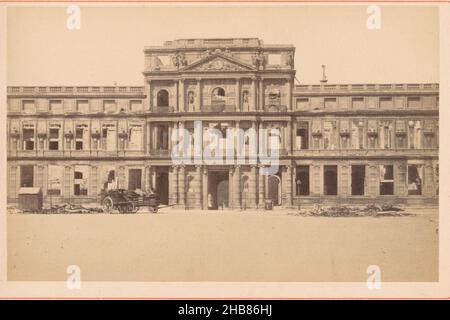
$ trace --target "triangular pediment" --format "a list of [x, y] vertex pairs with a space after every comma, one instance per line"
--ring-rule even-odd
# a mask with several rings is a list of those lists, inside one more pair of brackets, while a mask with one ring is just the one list
[[218, 71], [222, 72], [231, 71], [257, 71], [254, 67], [241, 62], [231, 57], [220, 54], [212, 54], [208, 56], [181, 69], [179, 71], [194, 72], [199, 72]]

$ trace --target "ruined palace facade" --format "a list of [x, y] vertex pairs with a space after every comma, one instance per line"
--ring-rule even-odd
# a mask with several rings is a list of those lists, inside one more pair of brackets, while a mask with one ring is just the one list
[[[288, 45], [267, 45], [255, 38], [237, 39], [188, 39], [165, 42], [163, 46], [145, 47], [144, 87], [111, 86], [95, 87], [8, 87], [7, 117], [8, 201], [16, 202], [20, 187], [41, 187], [46, 203], [69, 202], [98, 202], [102, 189], [115, 187], [129, 189], [156, 190], [162, 203], [188, 209], [243, 209], [264, 207], [266, 200], [285, 207], [316, 203], [329, 204], [340, 203], [397, 202], [420, 204], [438, 203], [438, 147], [439, 141], [438, 118], [439, 84], [330, 84], [296, 85], [294, 59], [295, 47]], [[226, 134], [226, 128], [279, 129], [279, 171], [271, 175], [262, 175], [261, 164], [240, 163], [212, 165], [200, 162], [194, 165], [174, 165], [170, 155], [175, 144], [170, 139], [173, 129], [184, 128], [193, 133], [193, 122], [201, 119], [204, 128], [217, 128]]]

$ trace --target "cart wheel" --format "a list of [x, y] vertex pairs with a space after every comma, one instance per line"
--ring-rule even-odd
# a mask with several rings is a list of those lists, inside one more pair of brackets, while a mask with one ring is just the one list
[[113, 209], [114, 205], [113, 201], [111, 197], [108, 196], [104, 198], [102, 202], [104, 212], [111, 213], [111, 212]]
[[158, 209], [157, 207], [149, 207], [150, 211], [150, 213], [157, 213]]
[[137, 213], [139, 209], [140, 208], [133, 203], [131, 203], [130, 212], [133, 213]]

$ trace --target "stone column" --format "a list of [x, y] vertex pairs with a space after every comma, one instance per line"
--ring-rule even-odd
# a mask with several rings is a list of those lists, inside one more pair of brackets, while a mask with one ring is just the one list
[[297, 122], [295, 118], [294, 117], [294, 121], [292, 123], [291, 141], [291, 148], [292, 152], [295, 152], [295, 150], [300, 149], [300, 146], [297, 146], [296, 143]]
[[285, 194], [285, 202], [283, 206], [288, 207], [292, 206], [292, 167], [291, 165], [287, 165], [283, 171], [284, 174], [282, 178], [283, 179], [282, 183], [283, 181], [284, 188], [282, 189]]
[[197, 165], [196, 168], [196, 173], [195, 177], [194, 182], [195, 200], [195, 208], [197, 209], [201, 209], [202, 207], [202, 167], [201, 165]]
[[249, 196], [249, 208], [256, 208], [256, 204], [257, 192], [256, 186], [257, 178], [256, 165], [252, 165], [251, 168], [248, 183], [249, 181], [249, 188], [248, 192]]
[[144, 167], [145, 176], [144, 174], [145, 179], [144, 182], [144, 186], [145, 190], [149, 190], [151, 186], [152, 187], [153, 187], [152, 182], [152, 173], [151, 175], [152, 167], [148, 165]]
[[152, 149], [152, 127], [151, 122], [147, 122], [145, 133], [146, 133], [147, 137], [145, 148], [146, 148], [145, 153], [149, 155]]
[[290, 78], [287, 83], [287, 111], [291, 111], [292, 109], [292, 82]]
[[144, 110], [147, 111], [153, 111], [152, 91], [151, 80], [149, 80], [148, 79], [147, 84], [145, 87], [147, 96], [148, 95], [146, 100], [144, 100]]
[[236, 164], [233, 177], [233, 187], [234, 191], [233, 208], [236, 209], [241, 209], [241, 186], [240, 188], [241, 183], [241, 179], [240, 166]]
[[257, 109], [257, 96], [256, 83], [256, 79], [254, 78], [252, 78], [251, 88], [252, 92], [252, 103], [250, 107], [250, 111], [256, 111]]
[[240, 89], [240, 78], [237, 78], [236, 81], [235, 93], [235, 97], [236, 111], [241, 111], [241, 107], [240, 96], [241, 98]]
[[171, 103], [168, 104], [171, 105], [172, 105], [174, 110], [175, 111], [180, 111], [179, 104], [179, 82], [178, 80], [174, 80], [174, 96], [175, 100], [173, 104]]
[[171, 177], [170, 181], [171, 181], [170, 189], [171, 193], [171, 205], [177, 205], [178, 203], [178, 167], [176, 166], [172, 166]]
[[291, 121], [289, 120], [286, 125], [286, 132], [287, 130], [285, 137], [286, 135], [286, 142], [285, 144], [287, 153], [290, 155], [292, 152], [292, 130]]
[[234, 208], [234, 201], [233, 177], [233, 169], [230, 165], [229, 169], [229, 173], [228, 182], [229, 182], [228, 195], [229, 208]]
[[202, 84], [201, 79], [197, 79], [197, 86], [196, 88], [197, 92], [196, 105], [195, 103], [196, 108], [195, 112], [196, 111], [200, 112], [201, 111], [202, 101], [202, 93], [201, 95], [202, 87], [201, 89]]
[[206, 166], [203, 166], [202, 183], [202, 206], [204, 210], [207, 210], [208, 206], [208, 202], [207, 204], [208, 198], [208, 170]]
[[[171, 136], [169, 136], [169, 146], [170, 152], [172, 152], [174, 148], [176, 143], [171, 141]], [[173, 122], [172, 125], [172, 132], [178, 129], [178, 122]]]
[[186, 190], [185, 171], [185, 166], [180, 166], [179, 171], [178, 180], [179, 178], [179, 183], [178, 187], [179, 193], [178, 191], [179, 201], [178, 203], [180, 208], [185, 209], [186, 199]]
[[258, 110], [263, 111], [264, 111], [265, 103], [264, 97], [265, 99], [264, 91], [264, 87], [263, 78], [260, 78], [259, 81], [259, 106]]
[[184, 83], [185, 79], [180, 79], [179, 82], [179, 110], [180, 112], [184, 112], [185, 110], [185, 88]]
[[263, 174], [263, 170], [264, 166], [259, 166], [258, 175], [258, 208], [264, 208], [265, 206], [265, 185], [266, 175]]

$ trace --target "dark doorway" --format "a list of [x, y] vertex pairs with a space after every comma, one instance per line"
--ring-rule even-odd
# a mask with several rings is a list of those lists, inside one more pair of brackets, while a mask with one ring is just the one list
[[365, 193], [365, 166], [363, 165], [352, 165], [351, 168], [351, 177], [352, 181], [351, 186], [352, 195], [364, 195]]
[[274, 205], [280, 205], [281, 203], [280, 190], [281, 181], [279, 177], [275, 175], [270, 175], [268, 178], [268, 199], [272, 201]]
[[296, 195], [310, 195], [309, 166], [297, 166], [297, 174], [295, 183], [296, 187]]
[[30, 165], [24, 165], [26, 166], [21, 166], [21, 171], [20, 179], [21, 183], [20, 186], [23, 187], [33, 187], [34, 185], [34, 166]]
[[324, 167], [324, 194], [327, 195], [337, 195], [337, 166], [335, 165], [327, 165], [325, 166]]
[[128, 189], [133, 191], [137, 189], [142, 189], [141, 178], [142, 180], [142, 170], [140, 169], [129, 169]]
[[161, 204], [168, 205], [169, 203], [169, 188], [168, 173], [166, 172], [158, 172], [156, 176], [156, 192], [158, 195], [158, 200]]
[[208, 210], [213, 210], [224, 209], [229, 208], [229, 190], [228, 171], [208, 171], [208, 189], [207, 202]]

